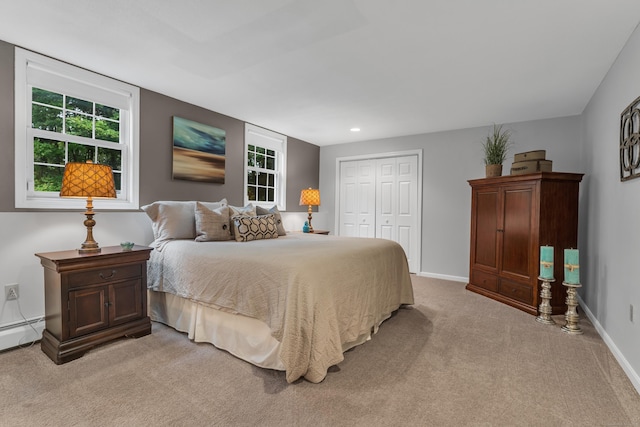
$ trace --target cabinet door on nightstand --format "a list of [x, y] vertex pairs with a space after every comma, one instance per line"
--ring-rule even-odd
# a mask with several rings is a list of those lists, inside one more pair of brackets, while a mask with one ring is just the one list
[[123, 323], [143, 317], [142, 308], [142, 292], [141, 279], [131, 280], [111, 285], [109, 291], [109, 316], [112, 325]]
[[108, 311], [107, 288], [103, 286], [101, 287], [94, 287], [72, 291], [69, 292], [69, 333], [70, 337], [86, 334], [109, 326]]

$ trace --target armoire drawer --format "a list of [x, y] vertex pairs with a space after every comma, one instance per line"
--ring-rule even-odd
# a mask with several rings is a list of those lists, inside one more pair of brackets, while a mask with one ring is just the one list
[[533, 304], [533, 296], [532, 287], [527, 285], [503, 279], [501, 279], [499, 285], [499, 293], [505, 296], [522, 302], [528, 304]]
[[497, 277], [493, 275], [478, 271], [474, 270], [472, 273], [472, 279], [471, 283], [474, 285], [493, 292], [498, 292]]

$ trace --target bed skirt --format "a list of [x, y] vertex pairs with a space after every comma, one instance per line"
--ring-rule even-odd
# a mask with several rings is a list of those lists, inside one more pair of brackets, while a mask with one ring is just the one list
[[[188, 338], [196, 342], [206, 342], [226, 351], [241, 359], [259, 367], [284, 371], [284, 366], [279, 357], [280, 343], [271, 335], [271, 331], [267, 324], [257, 319], [237, 314], [226, 312], [204, 304], [168, 293], [149, 290], [148, 295], [149, 317], [154, 321], [162, 323], [188, 335]], [[389, 313], [371, 332], [360, 336], [355, 340], [342, 345], [344, 352], [371, 339], [372, 334], [376, 333], [381, 323], [393, 314]]]

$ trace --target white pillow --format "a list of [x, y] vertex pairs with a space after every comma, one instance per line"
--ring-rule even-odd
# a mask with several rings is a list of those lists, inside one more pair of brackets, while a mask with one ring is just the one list
[[[157, 201], [147, 205], [140, 207], [151, 218], [154, 237], [154, 241], [160, 241], [178, 239], [194, 239], [196, 235], [195, 222], [195, 201]], [[213, 209], [227, 205], [227, 200], [223, 199], [218, 202], [208, 202], [202, 203], [208, 208]]]

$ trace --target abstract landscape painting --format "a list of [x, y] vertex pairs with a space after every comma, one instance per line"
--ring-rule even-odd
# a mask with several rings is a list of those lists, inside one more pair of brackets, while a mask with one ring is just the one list
[[173, 179], [179, 179], [203, 182], [224, 183], [225, 177], [225, 165], [226, 131], [217, 128], [174, 116], [173, 121]]

